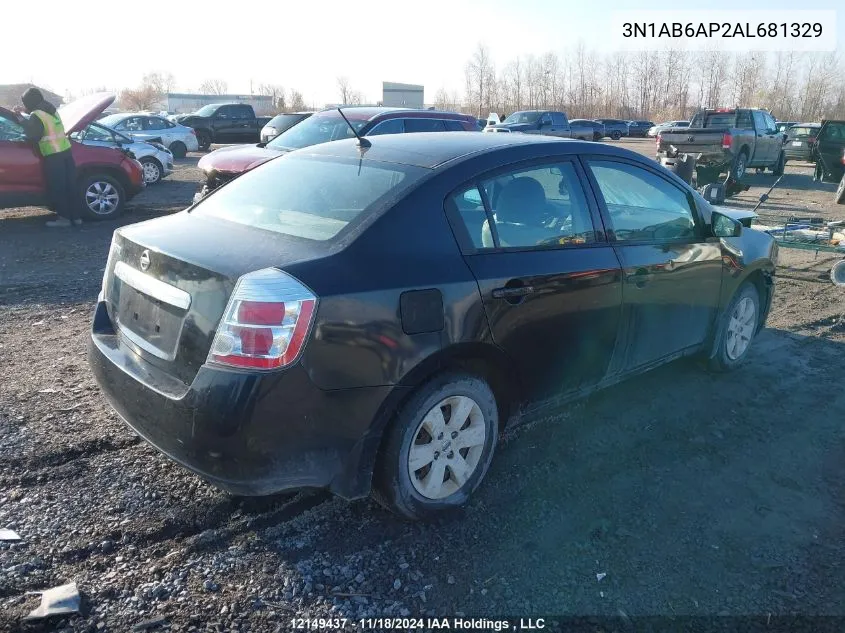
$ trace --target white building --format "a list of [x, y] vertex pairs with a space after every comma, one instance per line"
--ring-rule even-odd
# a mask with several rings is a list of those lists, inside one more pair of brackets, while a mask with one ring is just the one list
[[383, 92], [382, 105], [392, 107], [402, 107], [422, 109], [424, 106], [424, 85], [407, 84], [391, 82], [383, 82]]

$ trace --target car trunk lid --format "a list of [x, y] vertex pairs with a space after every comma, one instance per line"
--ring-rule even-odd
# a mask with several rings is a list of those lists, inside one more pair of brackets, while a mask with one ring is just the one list
[[238, 279], [244, 274], [269, 267], [281, 267], [322, 256], [326, 247], [218, 219], [200, 217], [185, 212], [119, 229], [115, 233], [104, 282], [104, 297], [111, 320], [118, 335], [144, 359], [188, 385], [206, 360], [219, 323]]

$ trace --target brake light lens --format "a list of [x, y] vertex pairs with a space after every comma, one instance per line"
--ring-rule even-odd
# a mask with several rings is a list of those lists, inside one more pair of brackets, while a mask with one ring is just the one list
[[656, 134], [656, 145], [658, 146], [661, 144], [662, 140], [662, 135], [663, 134], [660, 133]]
[[730, 149], [732, 144], [732, 137], [730, 133], [724, 133], [722, 139], [722, 148], [725, 149]]
[[192, 135], [196, 136], [196, 130], [192, 128], [189, 128]]
[[207, 362], [234, 367], [267, 370], [283, 368], [295, 362], [304, 348], [316, 309], [317, 297], [313, 292], [293, 277], [277, 269], [270, 268], [247, 274], [239, 279], [222, 318], [209, 353]]

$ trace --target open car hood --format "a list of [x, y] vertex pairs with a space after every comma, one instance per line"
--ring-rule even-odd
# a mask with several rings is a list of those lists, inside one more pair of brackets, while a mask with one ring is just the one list
[[65, 133], [69, 135], [85, 128], [87, 125], [96, 120], [99, 115], [115, 101], [115, 95], [107, 93], [99, 93], [84, 97], [59, 108], [58, 111], [65, 129]]

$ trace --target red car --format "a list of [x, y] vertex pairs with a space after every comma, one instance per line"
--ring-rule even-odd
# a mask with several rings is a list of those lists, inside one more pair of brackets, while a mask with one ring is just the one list
[[[288, 129], [268, 143], [232, 146], [219, 149], [203, 157], [197, 165], [205, 173], [206, 181], [201, 191], [195, 197], [195, 201], [235, 177], [279, 155], [296, 149], [354, 136], [352, 131], [337, 109], [328, 109], [317, 113]], [[444, 111], [381, 107], [344, 107], [343, 112], [359, 136], [419, 132], [478, 131], [477, 121], [473, 116]]]
[[[85, 219], [96, 220], [114, 218], [123, 212], [125, 202], [144, 188], [143, 168], [131, 155], [116, 149], [84, 145], [71, 139], [72, 151], [77, 168], [79, 201]], [[26, 141], [23, 128], [18, 124], [16, 114], [0, 107], [0, 209], [27, 206], [42, 206], [46, 204], [46, 192], [40, 155], [34, 145]], [[67, 135], [83, 129], [114, 102], [115, 96], [98, 94], [89, 96], [62, 107], [59, 111]]]

